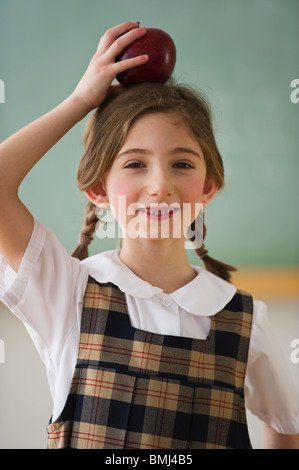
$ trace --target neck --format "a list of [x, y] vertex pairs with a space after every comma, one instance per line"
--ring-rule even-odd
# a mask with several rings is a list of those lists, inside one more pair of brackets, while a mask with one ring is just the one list
[[170, 293], [185, 285], [195, 278], [197, 274], [190, 265], [187, 257], [187, 253], [182, 240], [167, 240], [167, 244], [165, 241], [149, 241], [145, 239], [141, 239], [131, 240], [125, 239], [120, 254], [120, 259], [139, 277], [154, 286], [161, 288], [166, 293]]

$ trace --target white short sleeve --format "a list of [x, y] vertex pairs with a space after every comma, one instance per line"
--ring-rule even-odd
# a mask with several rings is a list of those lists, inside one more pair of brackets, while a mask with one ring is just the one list
[[[17, 274], [11, 268], [6, 262], [4, 258], [0, 256], [0, 298], [26, 326], [46, 366], [51, 390], [54, 399], [56, 386], [68, 361], [69, 363], [68, 370], [73, 373], [78, 346], [79, 338], [82, 304], [88, 276], [87, 269], [76, 259], [72, 258], [58, 240], [55, 234], [35, 220], [31, 238]], [[63, 377], [63, 381], [68, 383], [72, 379]], [[70, 359], [69, 351], [74, 351]]]
[[278, 433], [287, 434], [297, 434], [299, 431], [299, 397], [292, 379], [291, 374], [271, 324], [268, 319], [266, 305], [262, 302], [258, 301], [254, 301], [254, 319], [250, 342], [248, 361], [245, 382], [245, 396], [246, 406], [253, 414], [276, 430]]

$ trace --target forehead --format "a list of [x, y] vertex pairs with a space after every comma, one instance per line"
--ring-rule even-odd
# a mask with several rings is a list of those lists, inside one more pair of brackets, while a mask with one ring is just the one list
[[140, 116], [135, 120], [128, 131], [127, 138], [141, 136], [144, 138], [147, 136], [152, 137], [156, 134], [162, 134], [166, 137], [170, 134], [172, 134], [172, 138], [182, 136], [193, 140], [199, 143], [196, 137], [178, 112], [173, 111], [169, 112], [157, 112], [153, 111]]
[[116, 158], [129, 154], [150, 154], [156, 152], [162, 152], [166, 154], [176, 155], [184, 153], [192, 154], [198, 157], [204, 162], [204, 156], [202, 147], [198, 141], [186, 126], [181, 116], [177, 113], [164, 113], [158, 112], [144, 115], [135, 122], [120, 148]]

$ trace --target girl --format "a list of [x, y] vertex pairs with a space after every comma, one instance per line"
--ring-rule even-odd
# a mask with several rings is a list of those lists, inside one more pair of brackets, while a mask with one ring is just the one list
[[[56, 108], [2, 143], [0, 149], [0, 205], [1, 299], [25, 324], [45, 363], [54, 400], [53, 414], [48, 428], [50, 448], [246, 448], [250, 448], [244, 405], [265, 422], [265, 447], [298, 447], [299, 403], [285, 365], [282, 360], [266, 319], [264, 304], [252, 300], [251, 295], [238, 291], [229, 281], [232, 268], [209, 257], [203, 244], [195, 249], [208, 270], [189, 265], [186, 253], [184, 231], [174, 233], [178, 223], [185, 226], [184, 205], [189, 207], [192, 240], [197, 241], [201, 211], [197, 205], [207, 205], [224, 183], [223, 164], [214, 139], [208, 107], [203, 98], [187, 88], [173, 85], [141, 84], [131, 88], [112, 87], [111, 83], [118, 73], [146, 62], [149, 57], [141, 56], [115, 64], [115, 58], [123, 48], [147, 32], [135, 23], [125, 23], [111, 29], [104, 34], [85, 74], [72, 94]], [[70, 258], [53, 234], [36, 220], [18, 198], [18, 189], [25, 176], [41, 157], [79, 121], [96, 107], [85, 132], [85, 151], [78, 172], [79, 186], [89, 198], [84, 226], [78, 247]], [[98, 208], [109, 205], [125, 234], [121, 248], [87, 258], [87, 248], [96, 229]], [[131, 236], [127, 230], [132, 220], [138, 230]], [[158, 230], [153, 237], [149, 227], [154, 221]], [[170, 230], [168, 237], [163, 235], [166, 224]], [[119, 206], [119, 196], [124, 197], [125, 205]]]

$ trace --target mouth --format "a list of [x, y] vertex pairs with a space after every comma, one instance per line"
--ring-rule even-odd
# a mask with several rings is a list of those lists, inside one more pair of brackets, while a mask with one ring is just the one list
[[144, 208], [138, 209], [138, 212], [143, 216], [149, 219], [156, 220], [167, 220], [172, 218], [180, 209], [179, 207], [174, 207], [159, 209], [149, 208], [148, 207]]

